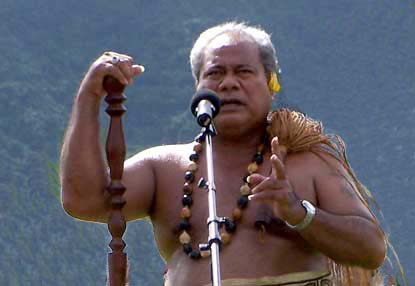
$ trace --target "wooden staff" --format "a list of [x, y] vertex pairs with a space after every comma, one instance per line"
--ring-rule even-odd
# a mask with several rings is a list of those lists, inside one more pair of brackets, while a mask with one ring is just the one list
[[123, 93], [125, 86], [113, 77], [108, 76], [104, 78], [103, 86], [108, 95], [104, 99], [108, 104], [106, 112], [110, 117], [110, 124], [106, 144], [106, 154], [109, 167], [111, 181], [106, 190], [111, 194], [111, 210], [108, 221], [108, 228], [112, 238], [109, 246], [113, 252], [108, 254], [108, 286], [124, 286], [128, 283], [127, 262], [127, 254], [123, 252], [126, 245], [122, 237], [126, 229], [126, 221], [122, 213], [122, 209], [126, 202], [123, 196], [126, 189], [121, 182], [126, 151], [121, 115], [127, 110], [122, 103], [126, 98]]

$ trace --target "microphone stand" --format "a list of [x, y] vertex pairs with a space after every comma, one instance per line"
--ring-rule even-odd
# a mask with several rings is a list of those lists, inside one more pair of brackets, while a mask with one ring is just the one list
[[208, 232], [208, 244], [203, 244], [199, 245], [199, 250], [206, 250], [210, 249], [211, 255], [211, 274], [212, 286], [220, 286], [221, 284], [219, 251], [222, 243], [219, 232], [219, 226], [224, 222], [224, 218], [217, 217], [216, 206], [216, 189], [214, 181], [213, 156], [212, 147], [212, 137], [216, 135], [216, 131], [212, 120], [208, 126], [202, 128], [202, 135], [205, 139], [206, 149], [207, 178], [207, 182], [202, 178], [199, 182], [199, 186], [208, 189], [208, 196], [209, 216], [207, 220]]

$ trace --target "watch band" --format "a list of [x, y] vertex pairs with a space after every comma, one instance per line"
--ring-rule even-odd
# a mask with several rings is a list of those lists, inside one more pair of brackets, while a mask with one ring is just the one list
[[295, 225], [290, 225], [287, 221], [286, 223], [289, 227], [295, 230], [302, 230], [309, 226], [313, 219], [316, 213], [316, 209], [309, 201], [305, 200], [301, 200], [301, 205], [305, 208], [306, 212], [306, 215], [302, 221]]

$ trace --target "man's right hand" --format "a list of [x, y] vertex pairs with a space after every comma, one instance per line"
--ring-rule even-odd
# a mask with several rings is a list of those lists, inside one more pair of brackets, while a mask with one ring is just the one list
[[104, 77], [109, 75], [115, 78], [125, 85], [132, 85], [134, 77], [144, 72], [144, 66], [135, 64], [133, 58], [127, 55], [114, 52], [106, 52], [93, 62], [85, 76], [81, 84], [79, 94], [92, 94], [99, 98], [105, 95], [105, 91], [103, 88], [103, 81]]

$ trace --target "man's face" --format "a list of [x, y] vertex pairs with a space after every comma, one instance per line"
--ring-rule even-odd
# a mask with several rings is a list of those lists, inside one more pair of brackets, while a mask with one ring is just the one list
[[218, 127], [233, 128], [239, 126], [257, 124], [263, 124], [265, 118], [270, 108], [272, 99], [272, 94], [268, 87], [268, 82], [260, 56], [258, 46], [252, 41], [241, 39], [236, 36], [224, 34], [219, 36], [209, 43], [204, 54], [204, 60], [201, 71], [197, 89], [207, 88], [216, 92], [222, 101], [221, 111], [214, 121]]

